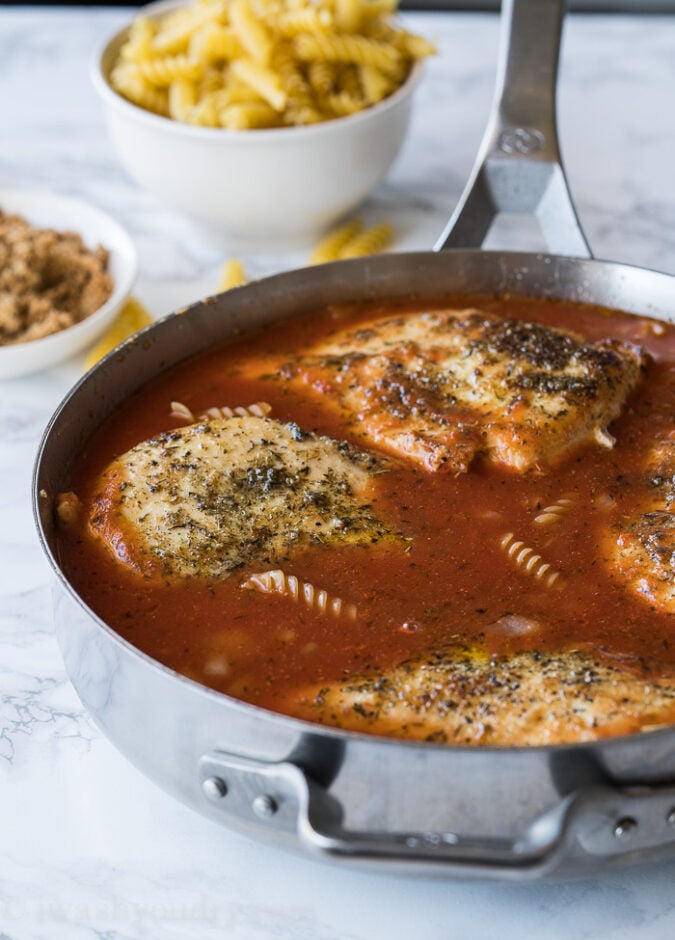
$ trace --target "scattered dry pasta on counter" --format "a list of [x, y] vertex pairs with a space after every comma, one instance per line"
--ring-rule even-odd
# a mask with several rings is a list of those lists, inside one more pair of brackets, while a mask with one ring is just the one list
[[118, 345], [151, 323], [153, 319], [145, 307], [135, 297], [130, 297], [125, 304], [113, 323], [96, 345], [92, 347], [85, 360], [85, 369], [89, 369]]
[[218, 292], [223, 292], [235, 287], [243, 285], [248, 281], [242, 263], [237, 259], [231, 259], [223, 264], [221, 276], [218, 288]]
[[[381, 252], [390, 246], [394, 238], [394, 229], [389, 223], [383, 222], [364, 228], [361, 218], [353, 218], [333, 229], [317, 244], [311, 253], [309, 263], [315, 265], [343, 259], [360, 257]], [[226, 261], [222, 266], [218, 292], [224, 292], [232, 288], [244, 285], [249, 282], [242, 263], [239, 259], [233, 258]]]
[[359, 218], [347, 222], [331, 231], [319, 243], [312, 252], [310, 259], [310, 264], [319, 264], [339, 259], [341, 250], [357, 235], [362, 231], [363, 226]]
[[390, 246], [394, 237], [394, 228], [388, 223], [379, 223], [364, 229], [361, 220], [357, 218], [349, 221], [331, 231], [319, 243], [312, 252], [310, 259], [310, 264], [318, 264], [343, 259], [360, 257], [381, 252]]
[[393, 241], [394, 234], [393, 227], [387, 223], [379, 223], [355, 235], [341, 250], [339, 254], [340, 259], [354, 258], [383, 252]]
[[132, 24], [109, 77], [112, 87], [132, 103], [165, 117], [195, 125], [239, 130], [312, 124], [352, 114], [369, 107], [390, 95], [405, 81], [415, 61], [436, 53], [435, 47], [424, 38], [410, 33], [395, 23], [396, 0], [197, 0], [157, 18], [139, 17]]

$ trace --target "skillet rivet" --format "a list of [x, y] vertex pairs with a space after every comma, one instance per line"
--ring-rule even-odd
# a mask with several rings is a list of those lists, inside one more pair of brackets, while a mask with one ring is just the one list
[[675, 807], [669, 811], [669, 812], [666, 817], [666, 820], [668, 824], [675, 826]]
[[620, 839], [628, 837], [637, 827], [637, 821], [633, 818], [629, 817], [625, 817], [616, 822], [613, 832], [614, 836]]
[[261, 818], [268, 818], [274, 815], [278, 809], [277, 803], [274, 798], [267, 794], [263, 794], [258, 796], [253, 800], [252, 807], [255, 814]]
[[205, 779], [202, 783], [202, 788], [203, 792], [208, 799], [215, 802], [226, 796], [228, 791], [227, 785], [223, 779], [217, 776], [213, 776]]

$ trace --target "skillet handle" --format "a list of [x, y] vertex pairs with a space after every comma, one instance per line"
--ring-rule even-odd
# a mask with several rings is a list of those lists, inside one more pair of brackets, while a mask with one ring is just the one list
[[[656, 848], [675, 848], [675, 785], [616, 787], [607, 784], [583, 787], [564, 796], [535, 818], [516, 837], [461, 834], [446, 830], [428, 831], [355, 830], [345, 827], [341, 804], [302, 768], [291, 761], [269, 762], [216, 750], [203, 756], [199, 764], [199, 784], [216, 817], [237, 827], [245, 826], [327, 858], [384, 866], [429, 867], [452, 873], [526, 879], [548, 875], [574, 858], [584, 858], [590, 866], [607, 857], [625, 855], [636, 860]], [[452, 803], [451, 788], [447, 800]]]
[[498, 72], [491, 114], [471, 175], [454, 213], [434, 249], [481, 248], [498, 214], [518, 213], [537, 217], [550, 253], [585, 258], [592, 257], [571, 198], [559, 151], [556, 124], [556, 84], [565, 0], [503, 0]]

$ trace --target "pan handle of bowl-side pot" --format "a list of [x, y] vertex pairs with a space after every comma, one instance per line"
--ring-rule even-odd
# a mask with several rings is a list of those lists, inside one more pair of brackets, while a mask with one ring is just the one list
[[554, 254], [588, 258], [592, 256], [578, 219], [569, 191], [559, 151], [556, 126], [556, 84], [565, 0], [502, 0], [502, 17], [499, 61], [495, 93], [490, 117], [472, 173], [453, 215], [436, 245], [436, 249], [481, 247], [496, 217], [503, 213], [532, 215], [537, 218], [549, 249]]

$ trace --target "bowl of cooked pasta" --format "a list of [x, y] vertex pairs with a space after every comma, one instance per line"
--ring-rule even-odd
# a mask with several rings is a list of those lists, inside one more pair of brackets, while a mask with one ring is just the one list
[[239, 248], [263, 250], [304, 247], [363, 200], [385, 175], [402, 145], [409, 122], [412, 95], [420, 77], [421, 60], [435, 51], [430, 42], [403, 29], [392, 16], [395, 0], [279, 0], [192, 0], [188, 3], [166, 0], [144, 8], [131, 24], [108, 41], [94, 62], [93, 81], [104, 105], [109, 130], [120, 159], [133, 178], [166, 205], [197, 220]]

